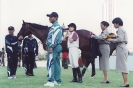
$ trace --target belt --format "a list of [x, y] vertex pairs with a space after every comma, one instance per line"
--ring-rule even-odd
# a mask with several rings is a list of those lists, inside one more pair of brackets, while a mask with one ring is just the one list
[[127, 45], [127, 43], [123, 43], [125, 42], [121, 43], [117, 43], [117, 45]]
[[108, 44], [109, 46], [109, 43], [99, 43], [100, 45], [104, 44]]

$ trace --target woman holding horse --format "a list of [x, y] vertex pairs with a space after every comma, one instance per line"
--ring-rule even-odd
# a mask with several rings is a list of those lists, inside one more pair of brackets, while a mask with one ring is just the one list
[[109, 23], [105, 21], [102, 21], [101, 23], [101, 27], [102, 31], [100, 35], [99, 36], [95, 35], [91, 35], [92, 38], [98, 39], [99, 44], [99, 48], [102, 55], [99, 59], [99, 66], [101, 71], [103, 71], [104, 76], [104, 80], [100, 83], [103, 83], [108, 84], [109, 82], [108, 78], [109, 64], [109, 57], [110, 51], [109, 42], [103, 37], [107, 34], [109, 34], [108, 30], [107, 29], [109, 25]]
[[123, 22], [121, 18], [116, 18], [111, 22], [113, 23], [115, 28], [118, 29], [117, 32], [117, 38], [115, 39], [108, 39], [109, 42], [117, 43], [116, 52], [116, 70], [117, 72], [121, 72], [123, 77], [124, 82], [122, 86], [119, 87], [129, 87], [128, 78], [128, 74], [129, 72], [127, 66], [128, 51], [128, 50], [126, 46], [128, 41], [127, 37], [127, 33], [126, 32], [123, 28]]

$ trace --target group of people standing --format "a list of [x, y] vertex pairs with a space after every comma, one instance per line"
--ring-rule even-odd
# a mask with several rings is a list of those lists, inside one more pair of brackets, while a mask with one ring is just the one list
[[111, 22], [115, 25], [114, 26], [117, 30], [117, 37], [114, 39], [108, 38], [110, 39], [105, 39], [105, 35], [110, 33], [108, 31], [107, 29], [109, 25], [109, 23], [105, 21], [102, 21], [101, 23], [101, 27], [102, 31], [100, 35], [98, 36], [97, 36], [92, 33], [91, 38], [93, 38], [98, 39], [99, 43], [99, 48], [102, 55], [99, 59], [100, 70], [102, 70], [104, 75], [104, 80], [100, 83], [108, 83], [106, 84], [110, 83], [108, 77], [109, 65], [109, 61], [110, 49], [109, 44], [110, 42], [117, 43], [116, 50], [116, 70], [117, 72], [121, 72], [123, 77], [124, 83], [120, 86], [123, 87], [129, 87], [128, 78], [128, 74], [129, 72], [127, 66], [128, 51], [126, 45], [128, 42], [127, 38], [127, 34], [123, 27], [123, 22], [121, 18], [116, 18]]
[[[105, 21], [100, 22], [102, 31], [100, 35], [98, 36], [92, 33], [91, 34], [91, 38], [94, 38], [98, 40], [99, 44], [99, 48], [102, 55], [99, 59], [100, 70], [102, 70], [104, 75], [104, 80], [100, 83], [109, 84], [110, 82], [108, 78], [109, 64], [109, 59], [110, 49], [109, 44], [110, 42], [117, 43], [116, 52], [117, 53], [116, 58], [116, 70], [117, 72], [121, 72], [123, 77], [124, 83], [120, 86], [123, 87], [129, 87], [128, 78], [128, 74], [129, 72], [127, 67], [127, 63], [128, 51], [126, 47], [127, 42], [128, 44], [127, 38], [127, 34], [125, 30], [123, 28], [123, 22], [121, 18], [114, 18], [112, 22], [117, 30], [117, 37], [114, 39], [105, 39], [105, 35], [109, 33], [107, 29], [109, 25], [109, 23]], [[61, 74], [60, 59], [60, 55], [62, 51], [62, 45], [61, 47], [62, 37], [62, 29], [57, 20], [58, 20], [59, 15], [55, 12], [50, 13], [52, 14], [47, 14], [47, 17], [49, 17], [49, 20], [52, 25], [49, 31], [48, 36], [46, 42], [47, 47], [48, 51], [47, 55], [48, 61], [47, 60], [48, 77], [47, 81], [49, 81], [43, 86], [48, 86], [53, 87], [56, 85], [61, 85], [61, 77], [60, 79]], [[82, 83], [82, 75], [79, 66], [78, 62], [79, 56], [79, 37], [77, 33], [76, 32], [76, 24], [74, 23], [70, 23], [68, 26], [69, 29], [63, 39], [63, 41], [66, 41], [67, 39], [67, 46], [69, 50], [69, 58], [72, 69], [73, 74], [73, 78], [71, 81], [71, 82]], [[14, 28], [15, 27], [11, 26], [9, 27], [8, 28], [9, 33], [5, 38], [6, 50], [8, 61], [8, 67], [10, 72], [9, 79], [16, 78], [16, 74], [18, 58], [18, 46], [22, 43], [23, 37], [21, 34], [18, 38], [15, 36], [14, 35]], [[28, 76], [34, 76], [33, 67], [34, 69], [35, 58], [38, 54], [38, 46], [37, 42], [35, 38], [33, 38], [32, 34], [29, 34], [28, 37], [25, 38], [23, 42], [22, 51], [23, 56], [25, 57], [27, 69], [26, 74]]]
[[[8, 31], [9, 33], [10, 34], [6, 35], [5, 40], [6, 49], [7, 57], [8, 75], [8, 79], [11, 79], [16, 78], [16, 74], [18, 61], [19, 53], [20, 53], [19, 50], [21, 49], [19, 49], [21, 42], [22, 44], [23, 36], [21, 35], [18, 37], [14, 35], [14, 32], [15, 30], [13, 26], [9, 26], [11, 27], [8, 27]], [[22, 50], [22, 54], [25, 58], [26, 66], [26, 76], [34, 76], [33, 70], [35, 61], [35, 56], [39, 55], [38, 54], [38, 44], [35, 38], [33, 38], [32, 34], [29, 34], [27, 38], [26, 36], [23, 42]]]
[[[127, 63], [128, 51], [126, 47], [126, 45], [128, 42], [127, 38], [127, 34], [123, 27], [123, 22], [121, 18], [116, 18], [111, 22], [113, 23], [115, 28], [118, 29], [117, 32], [117, 37], [114, 39], [110, 39], [112, 38], [106, 39], [105, 36], [106, 34], [110, 34], [109, 33], [107, 29], [109, 25], [109, 23], [105, 21], [100, 22], [102, 31], [101, 34], [98, 36], [96, 35], [91, 32], [91, 38], [94, 38], [98, 40], [99, 44], [99, 49], [102, 55], [99, 59], [100, 70], [102, 70], [104, 75], [104, 79], [101, 83], [105, 84], [109, 84], [110, 82], [108, 78], [109, 65], [109, 61], [110, 49], [109, 44], [110, 42], [117, 43], [116, 52], [117, 53], [116, 58], [116, 70], [117, 72], [121, 72], [123, 77], [124, 83], [119, 87], [129, 87], [128, 78], [128, 74], [129, 72], [127, 67]], [[50, 23], [52, 23], [53, 24], [49, 32], [46, 42], [46, 44], [48, 48], [48, 73], [49, 71], [48, 82], [43, 86], [47, 86], [54, 87], [54, 85], [61, 85], [61, 81], [60, 76], [61, 72], [60, 67], [60, 54], [62, 49], [61, 45], [62, 31], [60, 26], [57, 21], [58, 19], [58, 14], [55, 12], [50, 13], [52, 14], [47, 14], [48, 18], [49, 16]], [[77, 33], [76, 32], [76, 24], [72, 23], [71, 22], [68, 26], [69, 29], [63, 39], [63, 41], [67, 40], [67, 46], [69, 50], [69, 57], [70, 63], [72, 67], [73, 76], [73, 80], [70, 82], [75, 82], [82, 83], [82, 77], [81, 72], [78, 63], [79, 56], [78, 58], [79, 51], [78, 53], [79, 43], [79, 38]], [[68, 37], [67, 39], [65, 38]]]

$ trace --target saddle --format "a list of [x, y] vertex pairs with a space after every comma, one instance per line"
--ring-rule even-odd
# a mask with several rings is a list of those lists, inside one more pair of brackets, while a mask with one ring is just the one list
[[114, 33], [110, 33], [108, 34], [107, 34], [103, 37], [107, 39], [110, 38], [116, 38], [117, 37]]

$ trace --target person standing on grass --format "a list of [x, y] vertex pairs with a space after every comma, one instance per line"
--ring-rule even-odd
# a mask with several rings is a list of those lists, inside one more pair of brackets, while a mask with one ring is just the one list
[[108, 22], [104, 21], [101, 22], [101, 27], [102, 31], [100, 35], [99, 36], [95, 35], [91, 35], [91, 39], [92, 38], [98, 39], [99, 45], [99, 49], [102, 55], [103, 56], [100, 56], [99, 61], [99, 65], [101, 72], [102, 70], [104, 75], [104, 79], [101, 83], [105, 84], [109, 84], [108, 76], [109, 66], [109, 59], [110, 51], [109, 42], [104, 38], [106, 34], [109, 34], [109, 32], [107, 28], [108, 28], [109, 24]]
[[[82, 77], [78, 62], [79, 58], [79, 54], [80, 54], [78, 47], [79, 49], [79, 38], [77, 33], [76, 32], [76, 25], [73, 23], [71, 23], [68, 25], [69, 29], [63, 39], [65, 41], [68, 35], [67, 44], [68, 49], [69, 47], [69, 57], [70, 63], [72, 67], [73, 75], [73, 80], [70, 82], [75, 82], [82, 83]], [[77, 76], [78, 74], [78, 78], [77, 80]]]
[[48, 75], [49, 73], [48, 78], [48, 82], [45, 84], [43, 85], [46, 86], [54, 87], [54, 85], [61, 85], [61, 78], [60, 80], [61, 73], [60, 60], [60, 56], [62, 49], [61, 43], [62, 41], [62, 29], [57, 20], [58, 20], [58, 14], [55, 12], [50, 13], [52, 14], [47, 14], [47, 18], [48, 16], [49, 18], [50, 23], [52, 23], [52, 25], [49, 31], [48, 36], [46, 42], [46, 44], [48, 48], [48, 56], [47, 54], [48, 58], [47, 56], [48, 62], [47, 66], [48, 68]]
[[126, 46], [128, 42], [127, 34], [123, 27], [123, 23], [122, 19], [118, 17], [118, 18], [113, 19], [112, 24], [113, 22], [114, 26], [117, 30], [116, 34], [117, 32], [117, 38], [115, 39], [106, 39], [110, 42], [117, 43], [116, 52], [116, 70], [117, 72], [121, 72], [123, 77], [124, 83], [119, 87], [129, 87], [128, 78], [128, 72], [129, 74], [127, 63], [128, 54], [128, 50]]
[[10, 74], [8, 78], [9, 79], [16, 78], [16, 74], [18, 59], [18, 47], [20, 43], [21, 45], [21, 41], [23, 38], [24, 37], [20, 35], [18, 39], [15, 35], [14, 37], [14, 31], [15, 31], [13, 26], [11, 26], [9, 27], [8, 28], [9, 33], [10, 34], [6, 35], [5, 40], [6, 50], [8, 62], [8, 67], [10, 70]]
[[0, 67], [2, 63], [2, 52], [0, 50]]
[[23, 42], [23, 46], [22, 53], [23, 51], [23, 56], [25, 56], [26, 68], [27, 69], [26, 72], [26, 76], [34, 76], [33, 70], [35, 62], [35, 56], [38, 56], [38, 44], [35, 38], [33, 38], [32, 34], [29, 34], [28, 37], [25, 38]]
[[68, 52], [62, 52], [62, 67], [64, 67], [64, 69], [68, 69]]
[[2, 57], [2, 63], [4, 67], [5, 65], [5, 58], [4, 60], [5, 56], [5, 51], [3, 47], [2, 49], [2, 55], [1, 59]]
[[3, 47], [1, 52], [0, 50], [0, 65], [2, 66], [3, 64], [3, 68], [5, 66], [5, 62], [4, 57], [5, 59], [5, 52]]

